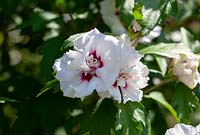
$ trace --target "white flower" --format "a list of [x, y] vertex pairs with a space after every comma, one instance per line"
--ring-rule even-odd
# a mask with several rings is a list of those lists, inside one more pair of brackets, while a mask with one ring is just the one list
[[111, 31], [115, 34], [122, 35], [120, 34], [126, 33], [127, 33], [127, 32], [125, 28], [121, 22], [120, 23], [119, 16], [119, 12], [117, 8], [116, 9], [116, 5], [115, 0], [105, 0], [101, 2], [100, 5], [101, 8], [100, 11], [102, 15], [102, 18], [106, 25], [108, 25], [111, 29]]
[[75, 50], [67, 52], [60, 58], [55, 61], [53, 68], [56, 72], [56, 77], [60, 82], [60, 87], [66, 97], [76, 97], [83, 98], [88, 95], [92, 93], [96, 88], [97, 92], [105, 90], [113, 84], [119, 72], [119, 68], [117, 63], [119, 63], [119, 52], [120, 54], [119, 40], [112, 36], [102, 34], [96, 29], [91, 30], [91, 31], [81, 34], [70, 37], [74, 45]]
[[194, 127], [190, 125], [180, 124], [176, 124], [175, 127], [171, 128], [166, 131], [165, 135], [200, 135], [200, 133], [196, 131], [198, 130]]
[[185, 54], [181, 54], [176, 57], [178, 58], [174, 58], [172, 62], [172, 71], [173, 75], [177, 76], [180, 81], [182, 82], [191, 89], [195, 88], [198, 83], [200, 83], [200, 75], [198, 71], [199, 62], [200, 60], [200, 56], [198, 55], [193, 54], [192, 52], [189, 52]]
[[[119, 102], [121, 102], [123, 96], [123, 102], [125, 103], [130, 100], [131, 101], [141, 101], [143, 96], [143, 91], [139, 90], [147, 86], [147, 82], [149, 78], [147, 77], [148, 73], [148, 69], [147, 66], [146, 66], [140, 62], [140, 59], [141, 57], [135, 49], [130, 47], [131, 46], [123, 46], [121, 52], [121, 60], [119, 64], [120, 66], [120, 71], [117, 78], [116, 79], [112, 86], [108, 91], [107, 93], [103, 92], [105, 93], [100, 94], [100, 96], [110, 97], [111, 96], [112, 97]], [[120, 90], [121, 89], [122, 94], [121, 96]], [[104, 95], [109, 94], [106, 96]]]

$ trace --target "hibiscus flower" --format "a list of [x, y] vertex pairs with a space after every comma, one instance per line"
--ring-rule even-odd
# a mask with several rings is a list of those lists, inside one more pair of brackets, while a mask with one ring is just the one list
[[55, 78], [60, 81], [60, 87], [63, 92], [65, 96], [75, 98], [73, 97], [83, 98], [91, 94], [96, 89], [98, 93], [107, 90], [108, 87], [114, 83], [117, 76], [119, 72], [119, 66], [118, 68], [120, 49], [120, 44], [119, 40], [112, 36], [105, 35], [99, 32], [96, 28], [86, 33], [75, 35], [70, 37], [69, 40], [71, 40], [74, 45], [74, 50], [70, 50], [70, 51], [65, 53], [62, 57], [56, 60], [52, 68], [57, 72]]
[[100, 94], [101, 96], [112, 97], [119, 102], [121, 102], [125, 103], [130, 100], [131, 101], [137, 101], [137, 102], [141, 101], [143, 96], [143, 92], [141, 89], [147, 86], [147, 83], [149, 79], [147, 75], [149, 74], [147, 66], [141, 63], [140, 61], [141, 57], [135, 49], [128, 46], [124, 45], [121, 50], [121, 54], [120, 61], [119, 66], [120, 64], [120, 71], [115, 81], [112, 86], [112, 88], [111, 86], [106, 94], [105, 92]]

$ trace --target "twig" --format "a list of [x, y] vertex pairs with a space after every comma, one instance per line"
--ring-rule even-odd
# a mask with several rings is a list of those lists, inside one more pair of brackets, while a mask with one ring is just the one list
[[137, 40], [136, 38], [134, 42], [131, 46], [131, 47], [135, 47], [138, 43], [140, 39], [140, 37], [137, 38]]
[[149, 93], [149, 92], [158, 88], [164, 85], [174, 81], [173, 79], [166, 79], [168, 80], [163, 80], [162, 82], [157, 85], [155, 85], [145, 90], [144, 89], [144, 94]]

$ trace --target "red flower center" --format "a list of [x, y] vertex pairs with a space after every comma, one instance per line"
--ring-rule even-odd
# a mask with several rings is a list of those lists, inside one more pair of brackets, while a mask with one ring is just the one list
[[85, 61], [87, 65], [90, 69], [90, 71], [82, 71], [81, 74], [81, 80], [83, 81], [87, 81], [89, 82], [93, 77], [93, 76], [97, 77], [96, 72], [95, 74], [96, 69], [103, 67], [104, 64], [103, 63], [101, 59], [101, 56], [97, 56], [96, 51], [97, 50], [93, 50], [85, 57]]
[[120, 73], [115, 81], [113, 85], [113, 87], [117, 87], [120, 86], [124, 88], [125, 89], [127, 89], [128, 85], [127, 81], [130, 77], [131, 76], [127, 73]]
[[101, 56], [97, 56], [96, 51], [97, 50], [95, 50], [91, 51], [88, 55], [89, 56], [86, 56], [85, 60], [87, 65], [91, 70], [95, 70], [95, 69], [103, 67], [103, 63], [101, 59]]

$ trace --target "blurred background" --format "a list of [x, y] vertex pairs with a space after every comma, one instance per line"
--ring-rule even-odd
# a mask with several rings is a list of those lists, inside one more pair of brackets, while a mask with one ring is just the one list
[[[36, 96], [44, 85], [48, 81], [53, 79], [52, 71], [52, 66], [56, 58], [60, 57], [64, 53], [60, 49], [65, 39], [71, 35], [77, 33], [88, 31], [95, 27], [96, 27], [102, 32], [110, 32], [109, 28], [103, 21], [100, 12], [100, 7], [99, 3], [101, 0], [32, 0], [0, 0], [0, 135], [66, 135], [65, 131], [77, 129], [72, 126], [74, 121], [70, 121], [69, 114], [73, 109], [79, 108], [79, 100], [67, 98], [63, 97], [58, 87], [38, 98]], [[180, 28], [185, 27], [189, 33], [191, 40], [195, 47], [194, 51], [199, 54], [200, 50], [199, 42], [196, 40], [200, 39], [200, 0], [178, 0], [179, 10], [178, 14], [174, 17], [168, 17], [162, 28], [162, 32], [159, 38], [154, 39], [154, 43], [162, 41], [163, 42], [179, 42], [181, 37]], [[199, 114], [194, 114], [195, 115], [194, 123]]]

